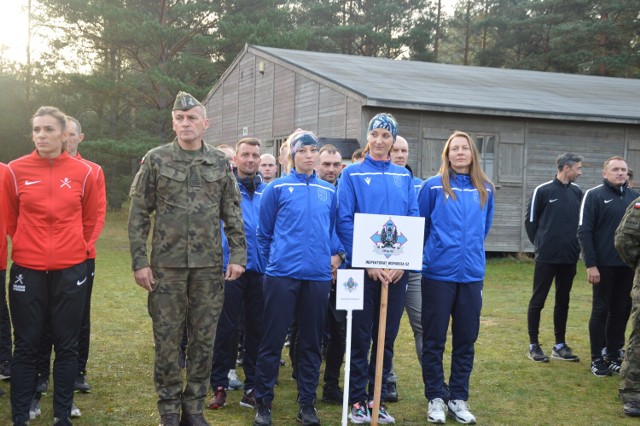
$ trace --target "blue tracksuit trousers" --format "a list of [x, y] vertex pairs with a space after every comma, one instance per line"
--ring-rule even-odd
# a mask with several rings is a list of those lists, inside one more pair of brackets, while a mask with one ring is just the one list
[[256, 369], [256, 399], [268, 406], [274, 399], [274, 388], [278, 375], [280, 359], [287, 331], [295, 315], [299, 324], [298, 343], [299, 347], [298, 364], [298, 404], [303, 405], [315, 403], [321, 363], [321, 344], [328, 304], [331, 282], [300, 280], [284, 277], [274, 277], [266, 275], [264, 280], [263, 289], [264, 304], [263, 323], [263, 335], [259, 348]]
[[[374, 393], [375, 371], [379, 317], [381, 282], [370, 280], [365, 272], [363, 311], [353, 311], [352, 328], [349, 401], [350, 405], [360, 401], [372, 400]], [[383, 377], [381, 392], [381, 400], [385, 399], [387, 390], [386, 379], [391, 369], [395, 342], [405, 303], [408, 280], [408, 275], [406, 271], [399, 282], [389, 286], [386, 330], [384, 346]], [[370, 361], [369, 358], [369, 350], [371, 350]]]
[[[482, 302], [483, 281], [464, 283], [446, 282], [422, 278], [422, 319], [423, 337], [422, 360], [423, 379], [425, 386], [425, 395], [428, 400], [442, 398], [445, 402], [451, 399], [468, 401], [469, 382], [474, 360], [474, 344], [478, 337]], [[449, 321], [452, 317], [452, 342], [451, 371], [449, 381], [449, 392], [447, 392], [444, 379], [443, 358]]]
[[247, 271], [237, 280], [225, 282], [223, 307], [218, 322], [213, 352], [213, 362], [210, 383], [213, 390], [220, 386], [225, 388], [229, 386], [228, 371], [235, 368], [237, 345], [238, 324], [243, 316], [244, 318], [243, 368], [245, 375], [244, 387], [247, 391], [254, 388], [256, 359], [262, 333], [262, 315], [263, 307], [262, 284], [262, 275], [254, 271]]

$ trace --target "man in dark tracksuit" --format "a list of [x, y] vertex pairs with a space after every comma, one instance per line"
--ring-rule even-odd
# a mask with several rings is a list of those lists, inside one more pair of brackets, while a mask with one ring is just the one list
[[242, 199], [241, 204], [244, 227], [247, 243], [247, 265], [245, 273], [236, 280], [224, 282], [224, 300], [217, 328], [213, 351], [213, 360], [210, 383], [214, 394], [207, 406], [211, 409], [221, 409], [226, 403], [226, 390], [229, 386], [228, 370], [235, 368], [237, 345], [237, 326], [244, 310], [244, 344], [243, 367], [245, 375], [244, 392], [240, 405], [246, 407], [255, 408], [255, 370], [258, 347], [262, 335], [261, 328], [263, 305], [262, 282], [263, 268], [260, 261], [256, 233], [259, 217], [259, 211], [262, 192], [266, 187], [257, 173], [260, 162], [260, 140], [253, 138], [244, 138], [237, 143], [234, 161], [237, 168], [236, 175]]
[[574, 182], [582, 173], [582, 156], [567, 152], [559, 156], [556, 161], [558, 170], [555, 178], [536, 187], [529, 201], [525, 215], [525, 228], [529, 239], [535, 248], [535, 265], [533, 281], [533, 292], [528, 309], [528, 328], [530, 344], [527, 356], [535, 362], [548, 362], [549, 358], [543, 352], [539, 343], [539, 333], [540, 315], [554, 279], [556, 288], [554, 314], [554, 323], [555, 345], [552, 351], [552, 358], [567, 361], [579, 361], [579, 359], [566, 344], [565, 338], [571, 290], [580, 251], [578, 239], [574, 232], [577, 228], [580, 208], [583, 192]]
[[627, 164], [622, 157], [613, 157], [604, 162], [603, 184], [586, 191], [581, 206], [578, 234], [587, 269], [588, 280], [593, 286], [593, 298], [589, 329], [592, 361], [591, 370], [596, 377], [610, 376], [612, 371], [618, 373], [620, 369], [625, 330], [631, 307], [630, 291], [632, 286], [634, 273], [619, 256], [614, 246], [614, 233], [622, 218], [628, 205], [640, 194], [627, 186]]

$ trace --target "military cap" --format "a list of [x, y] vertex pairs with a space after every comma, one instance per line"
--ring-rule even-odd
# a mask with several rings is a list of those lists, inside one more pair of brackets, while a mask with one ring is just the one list
[[202, 106], [202, 104], [190, 94], [181, 90], [177, 95], [174, 103], [173, 110], [179, 110], [186, 111], [191, 109], [197, 106]]

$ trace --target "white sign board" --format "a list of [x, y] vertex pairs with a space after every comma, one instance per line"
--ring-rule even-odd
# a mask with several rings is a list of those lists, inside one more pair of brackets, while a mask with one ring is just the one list
[[422, 270], [424, 228], [424, 217], [415, 217], [356, 213], [354, 220], [354, 232], [352, 262], [352, 267], [397, 269], [408, 270]]
[[364, 288], [364, 270], [358, 269], [337, 269], [336, 290], [336, 309], [341, 310], [363, 310]]

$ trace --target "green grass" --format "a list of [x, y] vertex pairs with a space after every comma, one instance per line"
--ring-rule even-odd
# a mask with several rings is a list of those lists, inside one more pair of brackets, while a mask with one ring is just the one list
[[[533, 363], [524, 356], [528, 343], [526, 320], [526, 312], [531, 290], [533, 263], [527, 260], [509, 259], [493, 259], [488, 262], [480, 335], [476, 348], [476, 361], [471, 380], [470, 405], [480, 425], [632, 424], [633, 420], [623, 417], [617, 395], [618, 378], [596, 378], [589, 371], [588, 319], [591, 301], [591, 293], [584, 268], [580, 263], [573, 289], [567, 336], [568, 342], [582, 359], [580, 363], [551, 362], [547, 364]], [[99, 246], [93, 297], [91, 351], [87, 376], [94, 391], [90, 394], [78, 394], [75, 400], [84, 415], [73, 421], [78, 425], [157, 425], [156, 397], [153, 385], [153, 344], [150, 321], [146, 308], [146, 292], [133, 283], [126, 236], [126, 212], [110, 213]], [[399, 381], [400, 402], [388, 406], [400, 426], [426, 424], [426, 408], [420, 368], [415, 355], [414, 342], [408, 321], [404, 316], [396, 346], [395, 366]], [[289, 363], [280, 372], [273, 412], [275, 425], [295, 425], [296, 391]], [[239, 406], [241, 391], [228, 392], [227, 406], [222, 410], [206, 412], [206, 416], [214, 425], [252, 425], [253, 411]], [[547, 353], [554, 342], [552, 321], [553, 295], [552, 290], [541, 320], [541, 340]], [[340, 425], [341, 407], [317, 403], [319, 413], [324, 425]], [[53, 419], [51, 391], [42, 401], [43, 415], [31, 425], [51, 424]], [[10, 407], [8, 394], [0, 399], [0, 425], [10, 425]], [[450, 347], [445, 354], [445, 373], [448, 378]], [[8, 391], [10, 386], [5, 382], [0, 387]]]

